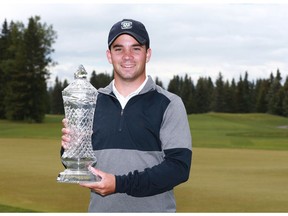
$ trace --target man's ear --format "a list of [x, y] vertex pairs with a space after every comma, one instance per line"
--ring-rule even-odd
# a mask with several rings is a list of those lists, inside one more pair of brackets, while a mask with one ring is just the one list
[[109, 48], [106, 52], [106, 55], [108, 60], [111, 65], [112, 63], [111, 50], [110, 52]]
[[146, 57], [146, 62], [147, 64], [150, 60], [152, 53], [152, 51], [150, 47], [148, 50], [147, 48]]

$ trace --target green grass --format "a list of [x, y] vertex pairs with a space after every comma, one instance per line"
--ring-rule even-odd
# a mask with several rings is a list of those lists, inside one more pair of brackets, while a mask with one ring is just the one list
[[181, 212], [242, 212], [246, 213], [259, 212], [288, 212], [288, 180], [288, 174], [287, 170], [288, 158], [288, 151], [238, 149], [195, 148], [193, 154], [193, 162], [189, 181], [177, 187], [175, 191], [178, 210]]
[[[280, 117], [262, 114], [220, 114], [211, 113], [198, 115], [190, 115], [189, 120], [193, 138], [193, 162], [189, 181], [175, 188], [175, 194], [179, 212], [288, 212], [288, 189], [288, 174], [287, 170], [288, 156], [287, 128], [279, 128], [279, 126], [288, 125], [288, 119]], [[89, 200], [89, 191], [76, 184], [63, 184], [55, 182], [58, 173], [64, 170], [61, 163], [59, 154], [62, 123], [62, 116], [54, 116], [48, 115], [44, 124], [17, 123], [6, 121], [0, 121], [0, 156], [1, 160], [0, 179], [0, 212], [87, 212]]]
[[50, 139], [52, 140], [46, 139], [27, 138], [23, 139], [17, 138], [0, 138], [0, 156], [1, 160], [0, 179], [0, 201], [1, 205], [33, 210], [39, 212], [86, 212], [89, 201], [89, 192], [83, 188], [76, 184], [61, 184], [56, 182], [57, 175], [64, 169], [61, 163], [59, 150], [60, 146], [60, 140]]
[[208, 113], [210, 114], [198, 115], [190, 115], [189, 119], [191, 131], [193, 138], [193, 146], [196, 147], [223, 148], [234, 148], [257, 149], [282, 150], [288, 150], [288, 118], [263, 114], [230, 114]]
[[8, 213], [13, 212], [21, 212], [25, 213], [30, 212], [35, 212], [35, 211], [27, 209], [19, 208], [11, 206], [3, 205], [0, 204], [0, 210], [1, 210], [0, 212], [4, 212]]
[[61, 136], [61, 132], [62, 124], [61, 122], [63, 118], [63, 116], [51, 115], [47, 115], [43, 124], [37, 124], [18, 122], [13, 122], [4, 120], [0, 120], [0, 138], [31, 138], [52, 139], [57, 139]]

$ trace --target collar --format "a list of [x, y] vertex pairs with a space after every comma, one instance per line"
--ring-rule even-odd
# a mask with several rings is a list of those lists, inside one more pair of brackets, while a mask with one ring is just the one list
[[127, 96], [125, 97], [119, 93], [116, 87], [115, 86], [115, 80], [112, 81], [112, 90], [114, 94], [120, 103], [122, 107], [123, 110], [129, 100], [133, 97], [139, 94], [142, 89], [143, 89], [146, 84], [148, 80], [148, 79], [147, 75], [143, 83], [134, 91]]

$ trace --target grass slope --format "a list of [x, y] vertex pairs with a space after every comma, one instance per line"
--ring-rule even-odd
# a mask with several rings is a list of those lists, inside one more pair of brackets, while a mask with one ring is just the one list
[[[210, 113], [199, 115], [190, 115], [189, 120], [193, 138], [193, 163], [189, 181], [177, 187], [175, 193], [179, 212], [287, 212], [288, 195], [287, 186], [288, 173], [287, 168], [288, 160], [287, 141], [288, 129], [278, 127], [288, 124], [288, 119], [275, 116], [258, 114], [220, 114]], [[61, 116], [47, 116], [45, 124], [36, 124], [14, 123], [6, 121], [0, 121], [0, 156], [1, 160], [0, 179], [0, 212], [87, 212], [89, 200], [89, 191], [75, 184], [62, 184], [56, 182], [57, 174], [63, 170], [59, 156], [61, 129]]]
[[208, 113], [210, 114], [192, 115], [189, 116], [189, 120], [191, 131], [193, 138], [193, 147], [232, 148], [259, 149], [282, 150], [288, 150], [288, 118], [264, 114], [230, 114]]

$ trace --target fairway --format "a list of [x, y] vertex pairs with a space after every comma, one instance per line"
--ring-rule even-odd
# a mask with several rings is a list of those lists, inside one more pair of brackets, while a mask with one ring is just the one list
[[177, 205], [180, 212], [288, 212], [288, 155], [288, 151], [278, 151], [235, 149], [222, 149], [194, 148], [193, 157], [193, 163], [190, 178], [188, 182], [177, 187], [176, 194]]
[[[178, 212], [288, 212], [288, 180], [288, 156], [287, 129], [276, 127], [282, 125], [288, 125], [287, 119], [268, 115], [249, 114], [245, 115], [213, 114], [189, 115], [189, 120], [193, 137], [193, 162], [189, 181], [177, 187], [175, 191]], [[55, 182], [58, 173], [64, 170], [60, 160], [59, 152], [61, 131], [61, 116], [48, 116], [44, 124], [39, 125], [35, 124], [13, 123], [5, 121], [0, 121], [0, 156], [1, 160], [0, 179], [0, 212], [83, 212], [87, 212], [90, 192], [76, 184], [63, 184]]]
[[60, 160], [59, 148], [60, 142], [59, 140], [36, 139], [0, 139], [0, 149], [1, 165], [0, 174], [1, 178], [0, 189], [0, 203], [3, 205], [43, 212], [87, 212], [87, 210], [89, 199], [89, 192], [83, 188], [76, 184], [61, 184], [56, 182], [56, 178], [59, 172], [64, 170]]

